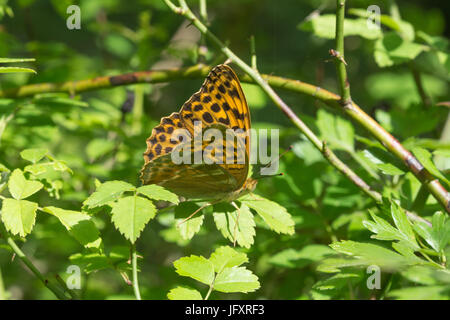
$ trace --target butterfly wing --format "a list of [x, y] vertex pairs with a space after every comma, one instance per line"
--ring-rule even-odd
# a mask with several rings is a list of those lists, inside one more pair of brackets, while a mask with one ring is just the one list
[[245, 134], [251, 127], [250, 112], [243, 92], [238, 77], [230, 67], [226, 65], [220, 65], [211, 70], [200, 90], [191, 97], [182, 107], [180, 113], [181, 118], [188, 129], [193, 133], [195, 121], [201, 121], [203, 127], [219, 124], [236, 131], [236, 135], [239, 139], [234, 144], [235, 153], [240, 148], [245, 148], [245, 156], [247, 160], [243, 163], [226, 163], [223, 161], [222, 167], [235, 177], [239, 185], [242, 186], [248, 175], [249, 165], [248, 161], [249, 155], [250, 138]]
[[[219, 65], [210, 72], [199, 91], [184, 103], [179, 113], [173, 113], [168, 117], [162, 118], [161, 123], [153, 129], [152, 134], [147, 141], [147, 149], [144, 155], [145, 165], [141, 172], [141, 179], [144, 184], [155, 183], [167, 187], [176, 193], [190, 198], [202, 194], [204, 199], [218, 194], [231, 192], [242, 187], [247, 177], [249, 168], [249, 150], [250, 138], [244, 134], [251, 126], [248, 106], [237, 76], [229, 66]], [[200, 121], [203, 129], [218, 126], [223, 133], [227, 129], [240, 130], [236, 135], [241, 138], [233, 142], [235, 157], [238, 148], [245, 148], [245, 163], [228, 163], [224, 160], [221, 164], [185, 164], [175, 165], [171, 160], [170, 153], [183, 142], [176, 139], [171, 139], [173, 132], [177, 129], [186, 129], [193, 138], [194, 135], [194, 121]], [[206, 147], [205, 142], [200, 146], [194, 146], [191, 141], [191, 151], [195, 152]]]

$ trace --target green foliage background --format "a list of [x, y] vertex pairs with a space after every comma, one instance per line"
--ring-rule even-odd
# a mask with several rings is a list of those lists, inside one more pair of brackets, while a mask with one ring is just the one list
[[[230, 243], [215, 226], [212, 209], [206, 210], [203, 225], [183, 238], [174, 226], [174, 211], [145, 212], [146, 225], [136, 242], [139, 258], [141, 295], [146, 299], [165, 299], [169, 296], [199, 297], [194, 291], [180, 292], [179, 286], [197, 289], [204, 298], [208, 289], [205, 274], [193, 275], [182, 268], [182, 264], [200, 260], [210, 276], [218, 272], [217, 261], [226, 257], [240, 257], [228, 266], [240, 269], [252, 286], [242, 286], [230, 293], [227, 288], [212, 292], [211, 299], [383, 299], [448, 299], [450, 283], [448, 267], [450, 226], [447, 214], [430, 195], [418, 206], [419, 181], [396, 159], [362, 129], [309, 97], [281, 91], [280, 95], [309, 126], [359, 175], [384, 195], [384, 206], [379, 207], [326, 161], [256, 86], [244, 84], [254, 128], [280, 128], [280, 148], [294, 148], [280, 160], [280, 170], [285, 176], [260, 180], [255, 193], [278, 203], [288, 211], [295, 223], [295, 234], [277, 234], [255, 214], [256, 232], [250, 248], [226, 248]], [[159, 200], [174, 200], [151, 191], [138, 197], [139, 175], [148, 136], [161, 117], [178, 110], [184, 101], [201, 86], [202, 80], [191, 79], [156, 85], [144, 84], [73, 94], [44, 94], [24, 99], [0, 99], [0, 165], [3, 220], [7, 211], [14, 215], [14, 202], [22, 199], [39, 204], [48, 214], [38, 210], [35, 223], [24, 221], [29, 228], [22, 234], [8, 228], [22, 249], [42, 273], [67, 278], [66, 268], [72, 264], [83, 265], [81, 299], [134, 298], [132, 287], [126, 284], [121, 274], [130, 274], [128, 233], [119, 227], [121, 217], [112, 218], [118, 209], [92, 206], [92, 195], [103, 182], [116, 180], [128, 183], [134, 196], [161, 207]], [[66, 29], [67, 8], [73, 1], [19, 0], [0, 2], [0, 58], [34, 58], [35, 62], [15, 62], [13, 66], [33, 68], [37, 74], [25, 72], [0, 75], [1, 90], [35, 83], [72, 81], [135, 71], [194, 65], [200, 58], [211, 64], [222, 63], [226, 58], [207, 42], [206, 57], [198, 57], [199, 33], [159, 0], [75, 0], [81, 7], [81, 30]], [[402, 23], [397, 31], [383, 24], [383, 32], [376, 35], [357, 30], [345, 38], [346, 59], [353, 99], [418, 157], [448, 190], [450, 163], [450, 124], [447, 107], [435, 103], [449, 101], [450, 60], [448, 40], [449, 24], [449, 5], [439, 1], [397, 1]], [[327, 51], [334, 46], [328, 22], [308, 15], [320, 7], [324, 14], [335, 14], [334, 1], [276, 1], [231, 0], [207, 2], [211, 30], [229, 45], [243, 60], [250, 61], [250, 37], [255, 35], [259, 72], [296, 79], [338, 92], [334, 66]], [[1, 297], [16, 299], [54, 299], [54, 295], [15, 258], [4, 239], [0, 239]], [[375, 264], [381, 267], [381, 289], [368, 290], [366, 267]], [[413, 78], [412, 67], [420, 73], [426, 93], [434, 103], [429, 107], [424, 105]], [[346, 17], [356, 19], [373, 1], [348, 1], [348, 8], [364, 10]], [[15, 196], [11, 190], [13, 183], [22, 185], [29, 183], [29, 196]], [[84, 219], [93, 224], [87, 236], [71, 227]], [[433, 229], [425, 223], [406, 219], [405, 208], [433, 223]], [[382, 13], [392, 17], [392, 1], [375, 1]], [[74, 220], [62, 224], [61, 216], [71, 213]], [[198, 1], [188, 1], [197, 13]]]

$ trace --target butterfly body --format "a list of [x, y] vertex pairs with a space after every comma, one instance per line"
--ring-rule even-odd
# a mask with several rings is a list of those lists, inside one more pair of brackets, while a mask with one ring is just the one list
[[[147, 149], [144, 154], [145, 164], [141, 172], [141, 179], [144, 184], [158, 184], [185, 198], [207, 200], [215, 203], [223, 201], [230, 202], [249, 192], [253, 191], [256, 185], [256, 180], [247, 177], [249, 170], [249, 151], [250, 139], [247, 133], [251, 126], [248, 106], [237, 76], [228, 65], [218, 65], [210, 72], [199, 91], [183, 104], [181, 110], [161, 119], [160, 124], [153, 129], [151, 135], [147, 140]], [[233, 151], [231, 155], [233, 159], [238, 158], [237, 154], [241, 151], [244, 156], [240, 161], [227, 161], [228, 152], [220, 153], [216, 150], [225, 149], [225, 144], [230, 142], [224, 138], [229, 131], [236, 132], [237, 139], [232, 142]], [[178, 163], [173, 159], [175, 155], [189, 153], [188, 160], [195, 160], [196, 154], [200, 154], [201, 161], [190, 161]], [[209, 129], [213, 129], [222, 138], [195, 140], [198, 136], [205, 137]], [[177, 134], [184, 130], [189, 137], [180, 138]]]

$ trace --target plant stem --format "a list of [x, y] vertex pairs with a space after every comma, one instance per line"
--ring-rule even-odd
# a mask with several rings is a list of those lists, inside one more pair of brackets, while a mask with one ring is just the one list
[[12, 249], [14, 252], [21, 260], [31, 271], [49, 290], [53, 292], [58, 299], [63, 300], [67, 300], [69, 299], [60, 288], [44, 277], [42, 274], [34, 265], [30, 260], [16, 244], [12, 238], [4, 228], [3, 224], [0, 224], [0, 233], [7, 243]]
[[341, 96], [341, 103], [344, 108], [351, 103], [350, 88], [349, 82], [347, 77], [347, 73], [345, 64], [344, 49], [344, 30], [345, 8], [345, 0], [336, 0], [337, 11], [336, 12], [336, 42], [335, 46], [337, 51], [341, 58], [342, 59], [334, 59], [338, 76], [339, 83]]
[[132, 258], [131, 256], [132, 268], [132, 281], [134, 293], [137, 300], [141, 300], [141, 297], [139, 288], [138, 277], [137, 262], [137, 258], [136, 247], [135, 243], [131, 243], [131, 252]]

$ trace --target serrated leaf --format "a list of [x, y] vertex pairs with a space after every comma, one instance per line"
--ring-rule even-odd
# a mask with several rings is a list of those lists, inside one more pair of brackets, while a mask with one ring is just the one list
[[20, 154], [22, 158], [29, 161], [33, 163], [35, 163], [39, 161], [44, 157], [45, 157], [48, 152], [48, 150], [44, 148], [30, 148], [32, 149], [27, 149], [23, 150]]
[[3, 200], [1, 218], [6, 228], [10, 232], [15, 235], [19, 235], [23, 237], [30, 233], [35, 223], [36, 211], [38, 207], [37, 203], [24, 200], [19, 200], [7, 198]]
[[247, 254], [239, 252], [228, 246], [221, 246], [212, 253], [209, 259], [213, 264], [215, 272], [220, 273], [223, 269], [227, 267], [229, 268], [239, 266], [244, 263], [248, 262]]
[[402, 228], [402, 230], [397, 229], [388, 222], [380, 217], [369, 211], [371, 216], [374, 221], [363, 221], [363, 225], [372, 232], [376, 234], [371, 237], [373, 238], [383, 240], [393, 240], [404, 241], [404, 243], [409, 245], [412, 249], [416, 250], [420, 249], [416, 241], [410, 225], [408, 220], [404, 221], [406, 219], [406, 214], [395, 204], [391, 204], [391, 213], [393, 217], [394, 221], [398, 228]]
[[36, 181], [31, 181], [26, 179], [20, 169], [15, 169], [12, 173], [9, 179], [8, 185], [9, 191], [14, 198], [19, 200], [20, 199], [24, 199], [32, 195], [40, 190], [43, 186], [42, 182]]
[[295, 224], [291, 216], [284, 207], [275, 202], [266, 199], [254, 194], [239, 198], [242, 203], [255, 210], [263, 219], [271, 229], [278, 233], [282, 233], [292, 235], [295, 231], [294, 226]]
[[260, 286], [257, 276], [250, 271], [243, 267], [233, 267], [231, 268], [225, 268], [222, 272], [218, 273], [215, 279], [214, 284], [214, 290], [221, 292], [242, 292], [244, 293], [256, 291]]
[[169, 300], [203, 300], [203, 299], [199, 291], [193, 289], [181, 287], [177, 287], [175, 288], [170, 290], [167, 296]]
[[213, 263], [204, 257], [192, 255], [188, 257], [183, 257], [175, 261], [174, 264], [176, 271], [179, 275], [184, 276], [190, 277], [196, 280], [205, 284], [209, 285], [213, 282], [214, 278], [214, 267]]
[[177, 219], [176, 222], [179, 234], [184, 240], [188, 240], [192, 239], [195, 234], [199, 232], [204, 221], [204, 216], [203, 214], [197, 217], [193, 217], [188, 220], [183, 222], [183, 219]]
[[427, 150], [423, 148], [419, 147], [415, 147], [411, 150], [416, 157], [429, 172], [437, 178], [441, 179], [443, 181], [449, 186], [450, 186], [450, 182], [436, 167], [432, 160], [432, 156], [430, 152]]
[[352, 241], [345, 241], [335, 242], [330, 245], [333, 249], [339, 252], [356, 258], [361, 263], [365, 265], [377, 265], [381, 268], [387, 270], [396, 270], [409, 265], [418, 264], [427, 264], [427, 262], [419, 258], [405, 257], [393, 251], [377, 245]]
[[93, 208], [101, 206], [109, 203], [118, 199], [124, 192], [129, 191], [134, 191], [135, 187], [128, 183], [121, 181], [109, 181], [100, 185], [95, 192], [88, 197], [83, 203], [84, 205], [90, 207], [88, 208]]
[[76, 211], [63, 209], [51, 206], [42, 208], [44, 211], [58, 218], [59, 220], [66, 228], [83, 246], [88, 247], [92, 247], [97, 248], [101, 245], [101, 240], [99, 232], [95, 225], [92, 221], [90, 215]]
[[419, 248], [418, 244], [417, 244], [413, 230], [404, 210], [404, 209], [399, 206], [396, 202], [392, 201], [391, 204], [391, 212], [393, 220], [397, 228], [400, 232], [411, 245], [416, 248]]
[[229, 204], [222, 204], [214, 206], [214, 212], [213, 214], [215, 223], [217, 227], [221, 232], [224, 237], [234, 243], [236, 236], [236, 242], [241, 246], [248, 248], [254, 243], [255, 229], [255, 224], [253, 215], [248, 207], [242, 203], [239, 211]]
[[153, 185], [147, 185], [137, 188], [137, 192], [142, 194], [154, 200], [160, 200], [167, 201], [176, 204], [180, 203], [177, 195], [158, 185], [151, 184]]
[[425, 223], [420, 221], [415, 221], [414, 228], [419, 235], [437, 252], [441, 252], [447, 245], [450, 240], [450, 220], [447, 221], [447, 217], [441, 212], [437, 212], [433, 215], [432, 222], [432, 227]]
[[156, 208], [150, 200], [137, 196], [129, 196], [119, 199], [118, 201], [111, 204], [112, 210], [112, 221], [118, 230], [129, 240], [134, 243], [147, 223], [156, 215]]

